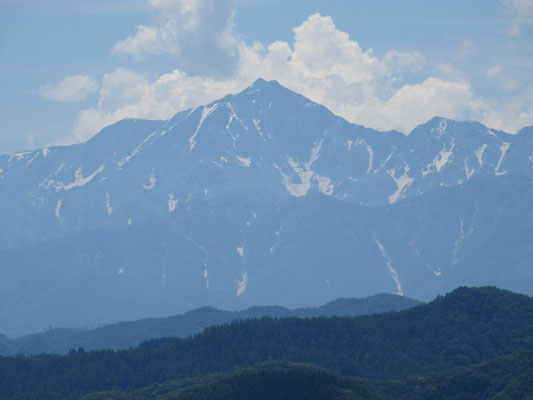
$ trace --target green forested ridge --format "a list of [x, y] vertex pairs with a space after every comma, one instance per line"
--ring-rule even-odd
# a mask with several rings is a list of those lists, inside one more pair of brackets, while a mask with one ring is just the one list
[[189, 378], [178, 381], [171, 381], [160, 384], [155, 384], [131, 393], [111, 392], [96, 393], [85, 396], [82, 400], [146, 400], [153, 399], [206, 400], [211, 399], [215, 400], [230, 399], [234, 400], [247, 399], [261, 400], [274, 399], [306, 400], [343, 399], [367, 399], [372, 398], [362, 383], [321, 368], [306, 364], [299, 364], [284, 362], [270, 362], [227, 373]]
[[403, 310], [422, 303], [418, 301], [397, 295], [387, 294], [379, 294], [363, 299], [351, 298], [334, 300], [320, 307], [301, 308], [292, 310], [282, 307], [255, 307], [241, 311], [224, 311], [209, 307], [204, 307], [192, 310], [184, 314], [162, 318], [151, 318], [135, 321], [117, 323], [94, 329], [51, 329], [46, 332], [10, 339], [0, 334], [0, 355], [16, 355], [21, 353], [27, 355], [44, 353], [65, 354], [71, 349], [82, 347], [86, 350], [115, 349], [126, 349], [153, 338], [170, 337], [185, 337], [200, 332], [207, 327], [213, 325], [228, 323], [234, 320], [266, 317], [281, 318], [292, 316], [299, 317], [330, 316], [348, 316], [367, 315], [380, 312]]
[[366, 380], [366, 388], [372, 393], [377, 394], [379, 398], [390, 400], [396, 399], [417, 400], [447, 400], [458, 399], [481, 400], [506, 400], [533, 399], [533, 351], [523, 351], [500, 357], [477, 365], [456, 368], [444, 372], [427, 374], [422, 376], [413, 376], [401, 382], [395, 381], [382, 382]]
[[180, 400], [279, 400], [374, 399], [434, 400], [447, 399], [512, 400], [533, 398], [533, 351], [522, 351], [479, 364], [466, 367], [460, 367], [443, 372], [411, 377], [403, 381], [378, 381], [361, 378], [349, 378], [311, 365], [282, 362], [266, 363], [234, 372], [190, 378], [153, 385], [131, 393], [107, 392], [87, 395], [83, 400], [149, 400], [153, 399]]
[[115, 390], [131, 391], [155, 383], [203, 374], [227, 371], [271, 360], [284, 360], [315, 364], [342, 374], [377, 379], [402, 379], [410, 375], [438, 371], [476, 363], [523, 349], [533, 349], [533, 298], [489, 287], [481, 288], [460, 288], [427, 304], [404, 311], [355, 318], [271, 319], [266, 318], [234, 322], [229, 325], [208, 328], [202, 333], [187, 339], [159, 339], [146, 342], [134, 349], [123, 351], [105, 351], [87, 352], [81, 349], [64, 356], [45, 355], [30, 357], [0, 358], [0, 399], [75, 399], [94, 391]]

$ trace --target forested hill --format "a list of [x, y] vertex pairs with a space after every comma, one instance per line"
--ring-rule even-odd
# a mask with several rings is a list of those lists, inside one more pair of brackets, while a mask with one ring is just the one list
[[187, 339], [162, 339], [149, 341], [134, 349], [116, 352], [110, 351], [87, 352], [81, 349], [64, 356], [43, 355], [32, 357], [0, 358], [0, 399], [76, 399], [91, 392], [109, 390], [135, 390], [154, 383], [209, 373], [222, 372], [270, 360], [283, 360], [315, 364], [342, 374], [376, 379], [403, 378], [413, 374], [428, 373], [481, 362], [499, 356], [522, 350], [533, 349], [533, 298], [490, 287], [479, 288], [460, 288], [427, 304], [403, 311], [353, 318], [341, 317], [304, 319], [292, 318], [277, 320], [267, 318], [233, 322], [229, 325], [208, 328], [202, 333]]
[[361, 399], [402, 400], [474, 399], [485, 400], [522, 399], [533, 398], [533, 351], [523, 351], [486, 362], [466, 367], [455, 368], [448, 371], [412, 377], [403, 381], [375, 381], [366, 379], [346, 377], [312, 365], [283, 362], [271, 362], [233, 372], [155, 384], [132, 393], [106, 392], [87, 395], [83, 400], [149, 400], [162, 398], [170, 400], [286, 400], [357, 400]]
[[126, 349], [147, 340], [164, 337], [186, 337], [200, 332], [208, 326], [227, 323], [236, 320], [266, 317], [276, 318], [295, 317], [306, 318], [322, 316], [326, 317], [335, 316], [349, 316], [368, 315], [382, 312], [403, 310], [421, 304], [421, 302], [402, 296], [390, 294], [378, 294], [363, 299], [353, 298], [336, 299], [322, 306], [296, 309], [292, 310], [284, 307], [255, 307], [240, 311], [224, 311], [209, 307], [204, 307], [190, 311], [184, 314], [163, 318], [152, 318], [135, 321], [117, 323], [94, 329], [51, 329], [46, 332], [10, 339], [0, 334], [0, 354], [5, 356], [21, 354], [28, 355], [46, 353], [66, 354], [70, 349], [82, 347], [86, 350], [115, 349]]

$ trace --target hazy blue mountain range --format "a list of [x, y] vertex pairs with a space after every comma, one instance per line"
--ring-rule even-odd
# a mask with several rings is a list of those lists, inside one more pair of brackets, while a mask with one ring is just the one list
[[533, 127], [525, 128], [515, 135], [492, 130], [476, 122], [461, 122], [435, 117], [406, 136], [398, 132], [380, 132], [347, 122], [321, 106], [275, 83], [259, 80], [241, 93], [180, 113], [167, 121], [124, 120], [106, 128], [86, 143], [0, 156], [0, 276], [0, 332], [13, 336], [40, 330], [50, 325], [76, 327], [178, 313], [206, 305], [239, 310], [250, 306], [279, 304], [290, 308], [318, 305], [339, 297], [363, 297], [386, 291], [426, 300], [460, 285], [494, 285], [533, 294]]
[[183, 314], [164, 318], [152, 318], [128, 322], [122, 322], [93, 329], [52, 329], [42, 333], [34, 334], [13, 339], [0, 335], [0, 355], [5, 356], [21, 354], [27, 355], [45, 353], [67, 354], [70, 350], [82, 347], [86, 350], [113, 349], [126, 349], [151, 339], [165, 337], [186, 337], [200, 332], [208, 326], [224, 324], [236, 320], [267, 317], [274, 318], [299, 317], [300, 318], [367, 315], [384, 312], [403, 310], [423, 303], [406, 297], [389, 294], [379, 294], [363, 299], [337, 299], [322, 306], [313, 308], [304, 308], [291, 310], [283, 307], [275, 306], [254, 307], [243, 311], [224, 311], [209, 307], [205, 307], [193, 310]]

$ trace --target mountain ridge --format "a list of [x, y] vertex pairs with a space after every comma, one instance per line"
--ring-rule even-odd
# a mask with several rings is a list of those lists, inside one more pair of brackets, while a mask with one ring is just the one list
[[165, 337], [186, 337], [200, 332], [208, 326], [226, 324], [235, 320], [266, 317], [277, 318], [295, 317], [302, 318], [338, 316], [354, 316], [402, 310], [424, 303], [412, 299], [390, 294], [377, 294], [363, 299], [351, 298], [336, 299], [319, 307], [292, 309], [279, 306], [256, 306], [240, 311], [229, 311], [219, 310], [213, 307], [204, 307], [173, 316], [147, 319], [135, 321], [124, 321], [92, 329], [82, 329], [54, 328], [42, 333], [10, 339], [4, 335], [0, 334], [0, 356], [5, 356], [23, 354], [28, 355], [44, 353], [65, 354], [71, 350], [82, 347], [86, 350], [117, 349], [125, 349], [150, 339]]
[[[167, 338], [148, 341], [135, 348], [115, 352], [110, 350], [90, 352], [80, 349], [63, 356], [45, 354], [31, 357], [0, 357], [0, 397], [8, 399], [17, 397], [78, 399], [88, 393], [107, 390], [131, 391], [153, 384], [196, 376], [233, 370], [268, 361], [306, 362], [346, 375], [375, 379], [404, 379], [415, 374], [435, 373], [457, 367], [464, 367], [516, 352], [533, 349], [533, 298], [492, 287], [472, 288], [461, 287], [429, 303], [401, 311], [356, 317], [261, 319], [235, 321], [228, 325], [211, 327], [191, 338]], [[455, 378], [462, 378], [459, 372]]]
[[[506, 134], [473, 122], [456, 122], [437, 117], [416, 128], [409, 137], [397, 132], [380, 132], [350, 123], [304, 97], [274, 83], [260, 82], [244, 91], [176, 115], [168, 121], [125, 120], [108, 127], [84, 144], [0, 157], [0, 249], [2, 282], [0, 288], [0, 330], [13, 336], [38, 331], [44, 326], [86, 326], [157, 315], [170, 315], [209, 304], [232, 309], [275, 303], [293, 308], [319, 304], [338, 297], [363, 297], [383, 291], [428, 300], [461, 284], [490, 284], [528, 293], [533, 286], [530, 245], [526, 241], [533, 233], [533, 137], [524, 128], [519, 136]], [[37, 301], [29, 301], [28, 293], [37, 293]]]

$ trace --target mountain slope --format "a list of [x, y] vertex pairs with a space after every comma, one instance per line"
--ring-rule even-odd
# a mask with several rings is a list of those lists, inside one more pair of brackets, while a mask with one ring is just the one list
[[227, 96], [211, 104], [182, 112], [167, 121], [124, 120], [106, 128], [86, 143], [0, 156], [0, 215], [10, 228], [1, 233], [0, 242], [4, 248], [30, 244], [90, 228], [125, 225], [156, 215], [167, 214], [195, 199], [256, 198], [278, 201], [317, 192], [359, 204], [389, 204], [407, 196], [424, 193], [435, 188], [463, 183], [474, 177], [500, 176], [518, 173], [532, 178], [533, 172], [531, 128], [525, 129], [515, 136], [492, 130], [476, 122], [458, 122], [441, 118], [435, 118], [418, 127], [408, 137], [396, 132], [379, 132], [349, 123], [323, 107], [275, 83], [259, 80], [241, 93]]
[[259, 80], [241, 93], [227, 96], [208, 105], [181, 112], [168, 121], [124, 120], [108, 127], [84, 144], [0, 156], [0, 267], [0, 331], [14, 337], [52, 326], [86, 327], [128, 319], [171, 315], [206, 305], [239, 310], [256, 305], [277, 304], [291, 308], [318, 305], [339, 297], [362, 297], [385, 292], [429, 300], [460, 285], [495, 285], [525, 293], [533, 291], [533, 251], [528, 239], [533, 237], [533, 128], [528, 126], [515, 135], [490, 129], [474, 121], [459, 122], [437, 117], [416, 128], [408, 137], [397, 132], [380, 132], [350, 123], [317, 104], [275, 83]]
[[173, 338], [148, 341], [134, 349], [116, 352], [108, 351], [86, 352], [81, 349], [65, 356], [45, 355], [30, 357], [0, 358], [0, 397], [10, 400], [16, 392], [18, 398], [78, 398], [91, 392], [109, 390], [131, 391], [152, 384], [202, 374], [224, 372], [270, 360], [283, 360], [316, 364], [342, 374], [377, 379], [402, 379], [410, 375], [434, 372], [481, 362], [517, 351], [533, 349], [533, 299], [494, 288], [480, 288], [461, 288], [428, 304], [397, 312], [350, 318], [344, 317], [304, 319], [292, 318], [279, 320], [267, 319], [236, 321], [229, 325], [212, 327], [193, 337], [185, 339]]
[[242, 311], [223, 311], [207, 307], [193, 310], [181, 315], [163, 318], [151, 318], [143, 320], [117, 323], [94, 329], [52, 329], [40, 334], [35, 334], [14, 339], [0, 336], [0, 355], [4, 356], [22, 354], [27, 355], [45, 353], [67, 354], [71, 349], [82, 347], [86, 350], [113, 349], [125, 349], [150, 339], [165, 337], [186, 337], [200, 332], [208, 326], [224, 324], [237, 320], [266, 317], [277, 318], [295, 317], [304, 318], [318, 317], [370, 315], [376, 313], [391, 311], [400, 311], [422, 303], [399, 295], [381, 294], [362, 299], [337, 299], [320, 307], [296, 309], [292, 310], [282, 307], [255, 307]]
[[211, 375], [154, 385], [131, 393], [109, 392], [86, 395], [82, 400], [146, 400], [162, 396], [168, 399], [183, 400], [192, 399], [227, 400], [268, 399], [276, 400], [317, 399], [323, 400], [358, 399], [381, 399], [430, 400], [463, 398], [485, 400], [530, 398], [533, 391], [533, 351], [525, 351], [501, 357], [484, 363], [433, 374], [412, 377], [404, 381], [372, 381], [345, 377], [311, 365], [282, 362], [271, 362], [224, 374]]

